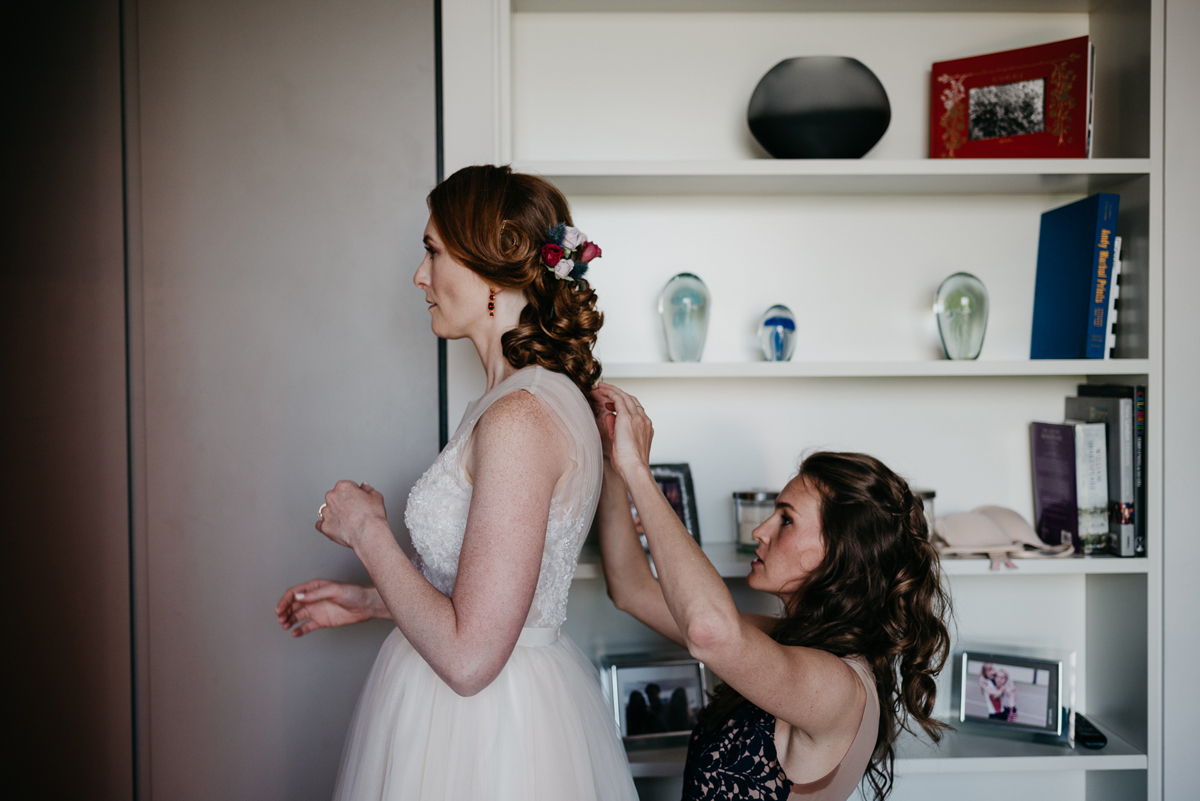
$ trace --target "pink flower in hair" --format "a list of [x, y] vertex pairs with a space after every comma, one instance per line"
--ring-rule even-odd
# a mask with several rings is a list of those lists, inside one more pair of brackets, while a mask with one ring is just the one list
[[563, 248], [569, 251], [573, 250], [587, 239], [586, 234], [576, 228], [570, 226], [566, 226], [561, 243]]
[[560, 260], [554, 268], [554, 272], [557, 277], [561, 279], [566, 279], [574, 268], [575, 264], [572, 260], [564, 258]]
[[601, 248], [593, 242], [588, 241], [583, 243], [580, 254], [577, 259], [578, 262], [585, 263], [589, 262], [594, 259], [600, 257], [602, 254]]

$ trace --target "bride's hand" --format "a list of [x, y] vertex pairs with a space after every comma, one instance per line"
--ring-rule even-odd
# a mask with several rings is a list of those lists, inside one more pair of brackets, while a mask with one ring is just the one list
[[279, 622], [284, 629], [291, 629], [292, 637], [298, 637], [320, 628], [348, 625], [364, 621], [373, 617], [386, 616], [386, 609], [381, 616], [382, 603], [375, 588], [343, 583], [325, 579], [314, 579], [290, 588], [284, 593], [275, 610]]
[[337, 481], [334, 488], [325, 494], [325, 503], [322, 507], [315, 528], [333, 542], [353, 549], [358, 539], [373, 521], [382, 521], [386, 527], [386, 513], [383, 495], [366, 483], [360, 485], [348, 480]]
[[602, 412], [596, 419], [605, 447], [605, 454], [619, 474], [628, 483], [634, 471], [648, 468], [651, 446], [654, 432], [652, 422], [634, 396], [606, 383], [598, 383], [592, 394], [594, 408]]

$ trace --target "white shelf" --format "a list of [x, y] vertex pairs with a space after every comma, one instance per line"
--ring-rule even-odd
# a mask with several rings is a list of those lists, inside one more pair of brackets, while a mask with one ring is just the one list
[[[1149, 561], [1145, 559], [1104, 556], [1074, 556], [1069, 558], [1049, 559], [1025, 559], [1013, 560], [1016, 568], [1005, 567], [998, 571], [993, 571], [987, 558], [946, 558], [941, 561], [943, 572], [950, 576], [1058, 575], [1087, 574], [1143, 574], [1148, 572]], [[732, 542], [705, 544], [703, 550], [720, 575], [727, 578], [745, 578], [749, 573], [752, 554], [739, 551]], [[576, 580], [598, 579], [603, 577], [598, 548], [589, 544], [583, 550], [574, 576]]]
[[1096, 0], [512, 0], [512, 10], [518, 13], [545, 12], [553, 13], [572, 12], [594, 12], [623, 13], [628, 12], [671, 13], [692, 12], [704, 13], [721, 12], [789, 12], [810, 13], [833, 12], [916, 12], [935, 13], [958, 12], [1009, 12], [1066, 13], [1091, 11], [1097, 4]]
[[[1147, 769], [1147, 756], [1100, 724], [1109, 741], [1105, 748], [1097, 750], [997, 736], [969, 731], [947, 731], [940, 745], [935, 746], [902, 732], [896, 746], [895, 771], [897, 775], [939, 773], [1005, 773], [1022, 771], [1133, 770]], [[630, 767], [635, 777], [670, 777], [682, 775], [686, 752], [686, 747], [629, 752]]]
[[1126, 359], [1096, 360], [971, 361], [934, 360], [921, 362], [755, 362], [733, 363], [703, 362], [646, 362], [604, 363], [603, 380], [627, 378], [803, 378], [997, 376], [1008, 377], [1031, 376], [1073, 376], [1142, 374], [1150, 371], [1150, 361], [1145, 359]]
[[514, 169], [544, 176], [568, 195], [775, 194], [869, 195], [890, 194], [1080, 194], [1098, 191], [1150, 173], [1150, 159], [1035, 159], [793, 160], [749, 159], [724, 161], [514, 161]]

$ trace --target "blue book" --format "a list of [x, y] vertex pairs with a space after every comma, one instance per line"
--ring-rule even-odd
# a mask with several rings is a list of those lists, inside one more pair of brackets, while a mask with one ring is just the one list
[[1116, 194], [1101, 193], [1041, 214], [1031, 345], [1031, 359], [1060, 359], [1103, 358], [1107, 343], [1107, 317], [1119, 200]]

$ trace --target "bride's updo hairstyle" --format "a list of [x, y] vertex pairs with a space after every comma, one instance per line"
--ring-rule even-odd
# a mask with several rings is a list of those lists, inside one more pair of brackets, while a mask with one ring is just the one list
[[541, 258], [541, 249], [547, 242], [547, 232], [560, 223], [572, 225], [568, 204], [560, 191], [542, 178], [512, 171], [508, 166], [473, 166], [460, 169], [433, 189], [427, 199], [431, 218], [450, 256], [495, 287], [521, 290], [527, 300], [516, 327], [500, 338], [504, 356], [516, 369], [535, 364], [566, 375], [585, 393], [594, 387], [601, 374], [601, 366], [591, 353], [604, 316], [595, 310], [597, 296], [584, 278], [569, 281], [558, 279]]
[[[820, 498], [819, 526], [826, 551], [822, 562], [803, 582], [769, 635], [781, 644], [817, 648], [841, 657], [860, 655], [872, 666], [881, 708], [876, 746], [865, 776], [878, 800], [887, 797], [893, 782], [894, 742], [901, 728], [914, 733], [915, 723], [937, 743], [946, 725], [932, 717], [936, 688], [935, 679], [949, 656], [949, 636], [945, 621], [950, 612], [950, 599], [941, 584], [939, 556], [929, 539], [924, 510], [904, 480], [876, 458], [860, 453], [815, 452], [804, 458], [797, 476], [815, 489]], [[718, 728], [745, 699], [727, 685], [720, 685], [699, 717], [701, 727]]]

